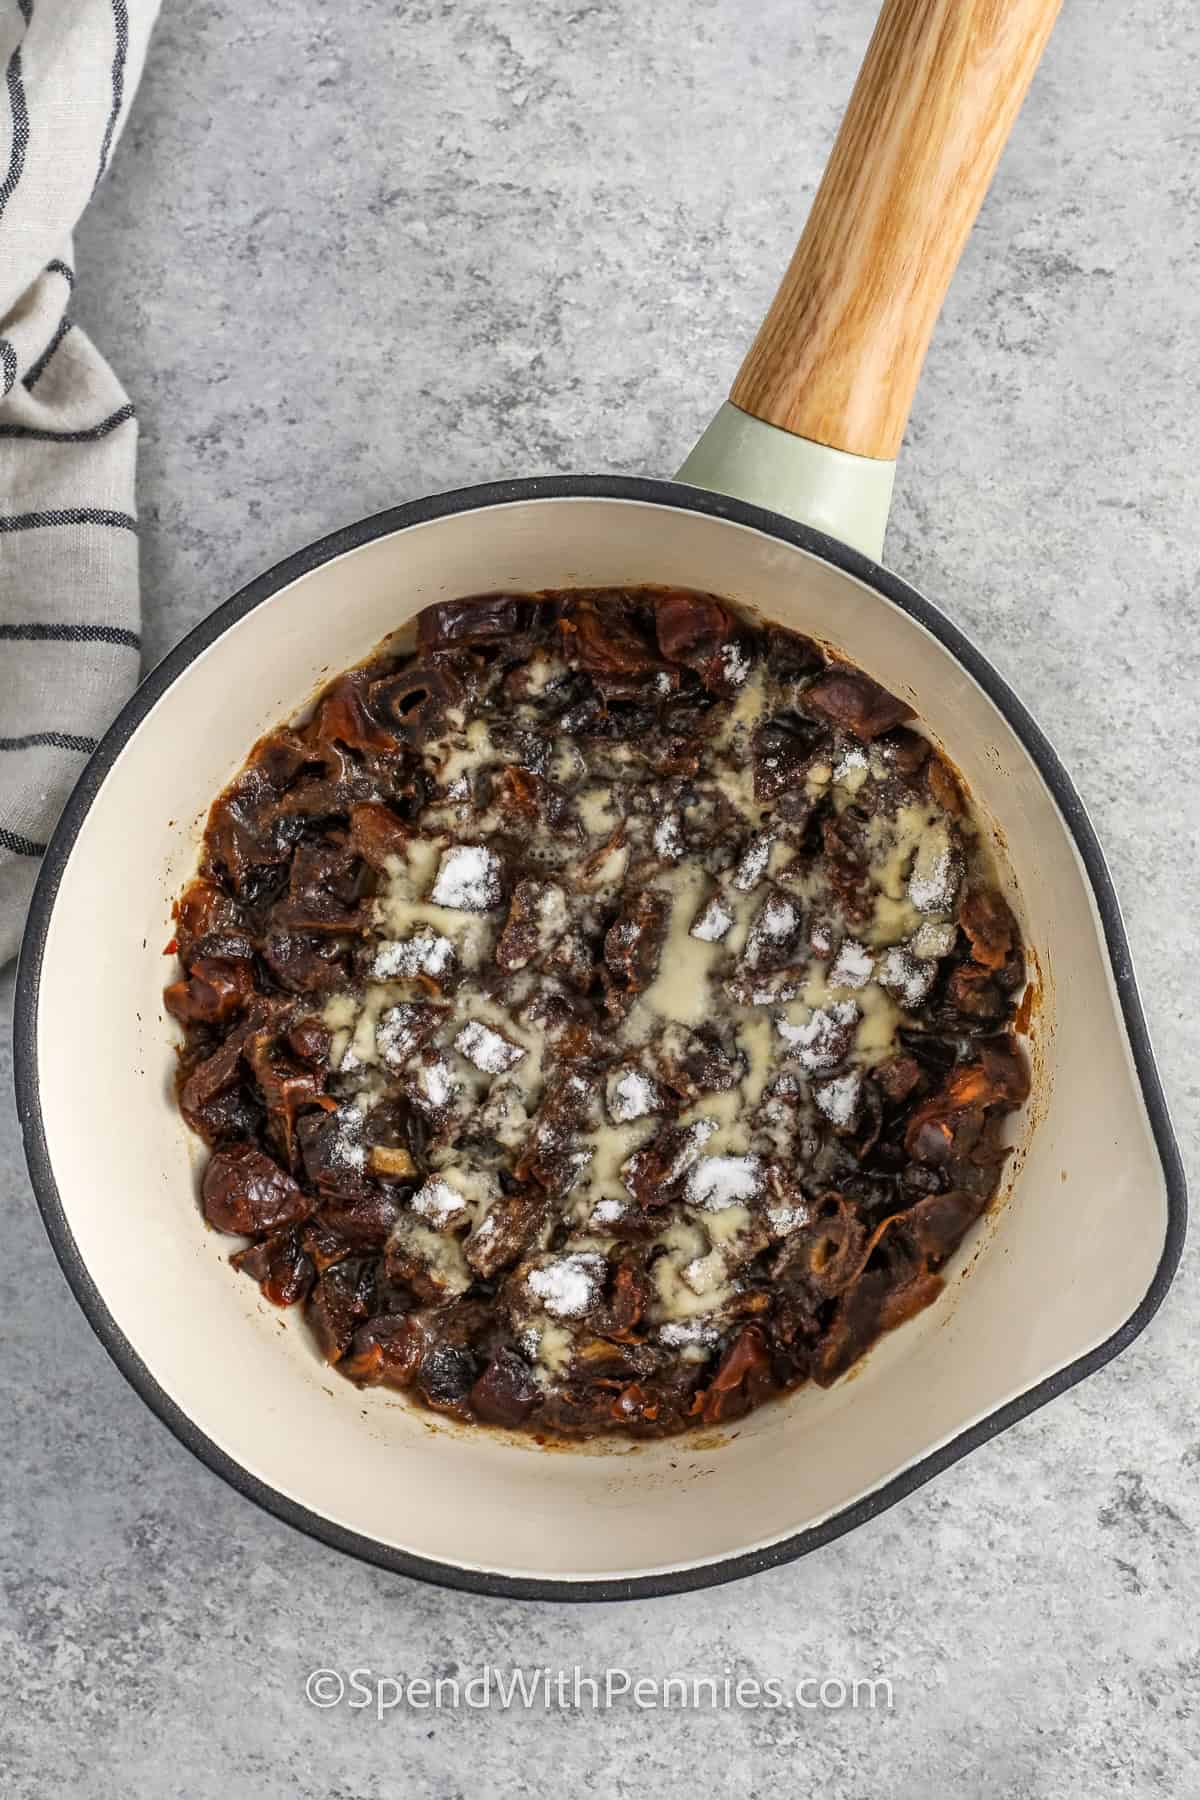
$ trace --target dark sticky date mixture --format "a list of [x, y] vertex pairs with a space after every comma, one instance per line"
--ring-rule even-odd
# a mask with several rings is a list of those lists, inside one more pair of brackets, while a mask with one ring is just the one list
[[709, 595], [639, 590], [485, 596], [432, 607], [419, 616], [415, 654], [381, 654], [327, 686], [306, 724], [270, 733], [210, 812], [201, 871], [176, 908], [182, 974], [165, 1001], [185, 1029], [178, 1094], [183, 1116], [213, 1150], [203, 1178], [203, 1211], [214, 1228], [253, 1240], [231, 1257], [277, 1305], [303, 1304], [324, 1355], [355, 1383], [393, 1385], [454, 1416], [554, 1434], [660, 1434], [737, 1417], [779, 1390], [836, 1380], [876, 1338], [936, 1298], [943, 1264], [997, 1190], [1002, 1120], [1028, 1093], [1010, 1022], [1025, 970], [1016, 924], [994, 881], [961, 787], [895, 696], [793, 632], [750, 626]]

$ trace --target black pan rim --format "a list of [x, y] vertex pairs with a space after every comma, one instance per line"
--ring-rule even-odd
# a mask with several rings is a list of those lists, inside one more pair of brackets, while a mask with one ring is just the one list
[[[51, 1245], [78, 1302], [108, 1354], [139, 1395], [183, 1445], [235, 1490], [286, 1523], [329, 1546], [386, 1570], [451, 1589], [507, 1599], [598, 1602], [677, 1595], [729, 1582], [800, 1558], [876, 1517], [974, 1450], [1101, 1368], [1139, 1337], [1161, 1305], [1178, 1268], [1186, 1231], [1187, 1191], [1184, 1167], [1156, 1066], [1115, 889], [1084, 804], [1048, 739], [1002, 676], [956, 626], [898, 576], [835, 538], [751, 504], [672, 481], [620, 476], [556, 476], [509, 480], [454, 490], [390, 508], [343, 527], [277, 563], [208, 615], [145, 678], [102, 739], [71, 795], [43, 859], [22, 944], [14, 1004], [14, 1056], [17, 1103], [30, 1177]], [[797, 546], [864, 582], [930, 631], [997, 705], [1040, 769], [1073, 838], [1095, 897], [1136, 1072], [1163, 1172], [1168, 1213], [1162, 1253], [1154, 1276], [1137, 1309], [1105, 1341], [922, 1457], [878, 1488], [822, 1521], [767, 1547], [697, 1565], [626, 1579], [564, 1579], [509, 1576], [419, 1557], [339, 1526], [258, 1479], [212, 1442], [159, 1386], [106, 1307], [74, 1242], [55, 1182], [42, 1120], [36, 1046], [38, 999], [47, 932], [61, 878], [80, 829], [107, 773], [142, 720], [198, 655], [241, 618], [307, 572], [381, 537], [461, 512], [525, 502], [578, 497], [635, 501], [726, 519]]]

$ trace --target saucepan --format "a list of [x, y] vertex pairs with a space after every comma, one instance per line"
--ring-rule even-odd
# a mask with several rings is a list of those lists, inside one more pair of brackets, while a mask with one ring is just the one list
[[[326, 1542], [396, 1571], [490, 1594], [603, 1599], [697, 1588], [793, 1558], [858, 1525], [1102, 1364], [1142, 1330], [1163, 1298], [1181, 1251], [1186, 1197], [1112, 886], [1082, 804], [1043, 733], [996, 671], [950, 620], [879, 562], [896, 454], [937, 309], [1057, 11], [1057, 0], [888, 0], [794, 261], [732, 391], [676, 481], [580, 477], [523, 480], [444, 494], [365, 519], [290, 557], [211, 614], [146, 680], [92, 758], [47, 853], [21, 958], [16, 1021], [19, 1102], [32, 1178], [57, 1255], [96, 1332], [133, 1385], [176, 1435], [244, 1495]], [[986, 819], [1030, 948], [1029, 1047], [1035, 1082], [1000, 1202], [959, 1256], [941, 1301], [883, 1341], [850, 1380], [766, 1406], [726, 1432], [649, 1444], [548, 1450], [436, 1419], [382, 1388], [363, 1393], [328, 1373], [304, 1329], [227, 1268], [228, 1243], [206, 1229], [194, 1199], [198, 1154], [170, 1100], [175, 1033], [160, 1004], [172, 900], [194, 869], [206, 808], [258, 736], [430, 602], [476, 592], [648, 583], [699, 587], [828, 642], [911, 703], [967, 780]]]

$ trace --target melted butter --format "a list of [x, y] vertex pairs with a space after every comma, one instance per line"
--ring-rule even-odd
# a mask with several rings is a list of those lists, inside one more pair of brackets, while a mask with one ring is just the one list
[[444, 844], [441, 839], [434, 837], [409, 838], [400, 854], [386, 858], [385, 865], [390, 890], [395, 897], [416, 900], [421, 898], [432, 886]]
[[381, 1060], [378, 1051], [376, 1034], [380, 1017], [392, 1001], [388, 984], [370, 984], [364, 991], [362, 1005], [350, 1038], [350, 1049], [358, 1063], [367, 1066], [378, 1064]]
[[561, 785], [568, 785], [586, 773], [587, 767], [584, 757], [578, 747], [570, 737], [561, 737], [556, 740], [550, 767], [550, 772], [554, 781]]
[[389, 1007], [406, 998], [427, 999], [427, 994], [409, 981], [399, 980], [367, 984], [360, 998], [351, 993], [335, 993], [328, 998], [320, 1015], [323, 1023], [331, 1032], [330, 1067], [337, 1071], [348, 1049], [352, 1052], [356, 1063], [363, 1067], [379, 1066], [382, 1061], [378, 1051], [376, 1033], [380, 1018]]
[[869, 877], [874, 891], [872, 920], [860, 934], [864, 942], [875, 949], [890, 946], [911, 937], [928, 915], [920, 913], [910, 899], [908, 881], [914, 869], [933, 867], [950, 853], [951, 841], [945, 815], [932, 803], [912, 802], [898, 808], [894, 816], [878, 815], [869, 820], [866, 835], [869, 858]]
[[773, 1067], [772, 1022], [767, 1012], [755, 1009], [741, 1009], [736, 1028], [736, 1043], [745, 1061], [746, 1072], [738, 1085], [726, 1091], [701, 1095], [681, 1117], [680, 1124], [687, 1125], [703, 1119], [716, 1123], [717, 1129], [705, 1143], [705, 1155], [744, 1155], [750, 1150], [750, 1117], [760, 1101]]
[[743, 1105], [742, 1091], [739, 1086], [723, 1092], [703, 1094], [680, 1118], [680, 1123], [686, 1126], [703, 1119], [715, 1122], [718, 1128], [705, 1142], [705, 1154], [743, 1154], [748, 1148], [748, 1133], [744, 1122], [740, 1117]]
[[642, 997], [642, 1004], [662, 1019], [696, 1025], [711, 1015], [710, 978], [715, 967], [724, 960], [730, 933], [722, 943], [707, 942], [690, 936], [690, 927], [706, 902], [711, 888], [711, 879], [699, 864], [684, 864], [659, 876], [653, 886], [671, 897], [670, 916], [655, 978]]
[[757, 818], [759, 804], [755, 799], [753, 789], [753, 764], [748, 758], [734, 770], [722, 770], [714, 778], [714, 785], [736, 811], [745, 818]]
[[914, 860], [931, 836], [940, 848], [948, 845], [944, 815], [934, 805], [913, 802], [900, 806], [894, 815], [874, 815], [868, 825], [866, 835], [870, 858], [870, 875], [872, 884], [891, 900], [900, 901], [906, 897], [908, 875]]
[[437, 1275], [447, 1294], [459, 1295], [465, 1292], [474, 1278], [464, 1256], [458, 1239], [452, 1235], [439, 1233], [406, 1212], [401, 1217], [393, 1231], [393, 1239], [408, 1249]]
[[773, 1066], [772, 1026], [769, 1016], [761, 1012], [754, 1012], [744, 1017], [738, 1028], [737, 1042], [747, 1062], [747, 1074], [742, 1084], [742, 1099], [747, 1112], [752, 1112], [760, 1102]]
[[860, 1016], [855, 1032], [851, 1060], [857, 1065], [869, 1068], [889, 1058], [896, 1048], [896, 1034], [902, 1015], [890, 995], [874, 980], [860, 989], [850, 990], [828, 984], [826, 965], [814, 962], [809, 968], [807, 980], [800, 996], [782, 1007], [779, 1014], [789, 1023], [799, 1026], [808, 1024], [814, 1011], [851, 999], [858, 1007]]
[[450, 748], [437, 771], [439, 783], [448, 786], [465, 774], [470, 774], [496, 759], [497, 753], [490, 737], [486, 720], [475, 718], [466, 728], [463, 745]]
[[[666, 1252], [654, 1263], [652, 1271], [657, 1298], [650, 1306], [651, 1321], [657, 1323], [683, 1320], [715, 1311], [732, 1297], [732, 1286], [719, 1278], [725, 1262], [719, 1251], [710, 1251], [707, 1234], [690, 1221], [675, 1220], [655, 1240]], [[705, 1271], [715, 1279], [698, 1293], [683, 1280], [683, 1271], [687, 1268], [697, 1280], [696, 1265], [704, 1265], [710, 1256], [714, 1259]]]
[[875, 898], [873, 920], [860, 935], [867, 945], [874, 948], [882, 948], [898, 943], [912, 935], [923, 921], [923, 916], [918, 913], [907, 896], [898, 900], [879, 893]]
[[623, 881], [629, 860], [630, 852], [627, 842], [611, 845], [602, 853], [594, 852], [595, 862], [590, 857], [572, 871], [575, 884], [581, 891], [600, 895], [615, 892]]
[[740, 690], [736, 700], [728, 712], [714, 740], [716, 749], [727, 749], [741, 738], [745, 740], [748, 752], [749, 738], [760, 721], [766, 706], [766, 677], [764, 665], [759, 662]]
[[552, 1379], [560, 1379], [567, 1374], [574, 1356], [574, 1340], [568, 1328], [544, 1315], [538, 1315], [521, 1323], [522, 1336], [533, 1335], [536, 1339], [534, 1374], [540, 1385], [549, 1386]]
[[711, 1245], [715, 1248], [735, 1245], [749, 1233], [752, 1222], [751, 1212], [744, 1205], [736, 1204], [711, 1213], [705, 1213], [704, 1227]]
[[[757, 889], [745, 893], [734, 889], [722, 896], [722, 903], [733, 916], [733, 923], [720, 942], [719, 948], [726, 950], [732, 960], [738, 958], [744, 949], [751, 925], [761, 905], [761, 895]], [[772, 860], [778, 847], [772, 845]]]
[[631, 1197], [619, 1171], [630, 1155], [643, 1146], [654, 1133], [660, 1121], [652, 1115], [626, 1124], [614, 1125], [603, 1119], [592, 1131], [580, 1138], [580, 1148], [589, 1152], [591, 1160], [585, 1175], [586, 1192], [593, 1204], [608, 1197], [629, 1204]]
[[567, 665], [562, 658], [549, 656], [543, 649], [535, 652], [525, 668], [525, 692], [532, 697], [541, 696], [553, 682], [563, 678], [567, 672]]
[[584, 790], [577, 796], [576, 805], [581, 820], [590, 835], [608, 836], [618, 821], [618, 815], [614, 805], [612, 791], [604, 786]]
[[349, 1030], [353, 1025], [357, 1011], [358, 1003], [354, 995], [348, 992], [339, 992], [331, 995], [327, 1000], [321, 1014], [322, 1022], [332, 1031]]
[[896, 1033], [901, 1017], [900, 1011], [889, 995], [875, 982], [855, 994], [862, 1016], [856, 1029], [853, 1059], [859, 1066], [872, 1067], [890, 1057], [896, 1048]]

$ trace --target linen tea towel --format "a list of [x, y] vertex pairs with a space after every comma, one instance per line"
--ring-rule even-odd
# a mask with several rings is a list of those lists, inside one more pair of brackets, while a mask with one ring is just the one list
[[14, 955], [44, 846], [87, 755], [137, 681], [140, 638], [134, 481], [137, 428], [132, 407], [102, 356], [71, 321], [74, 227], [109, 164], [141, 71], [158, 0], [0, 0], [0, 411], [0, 968]]

